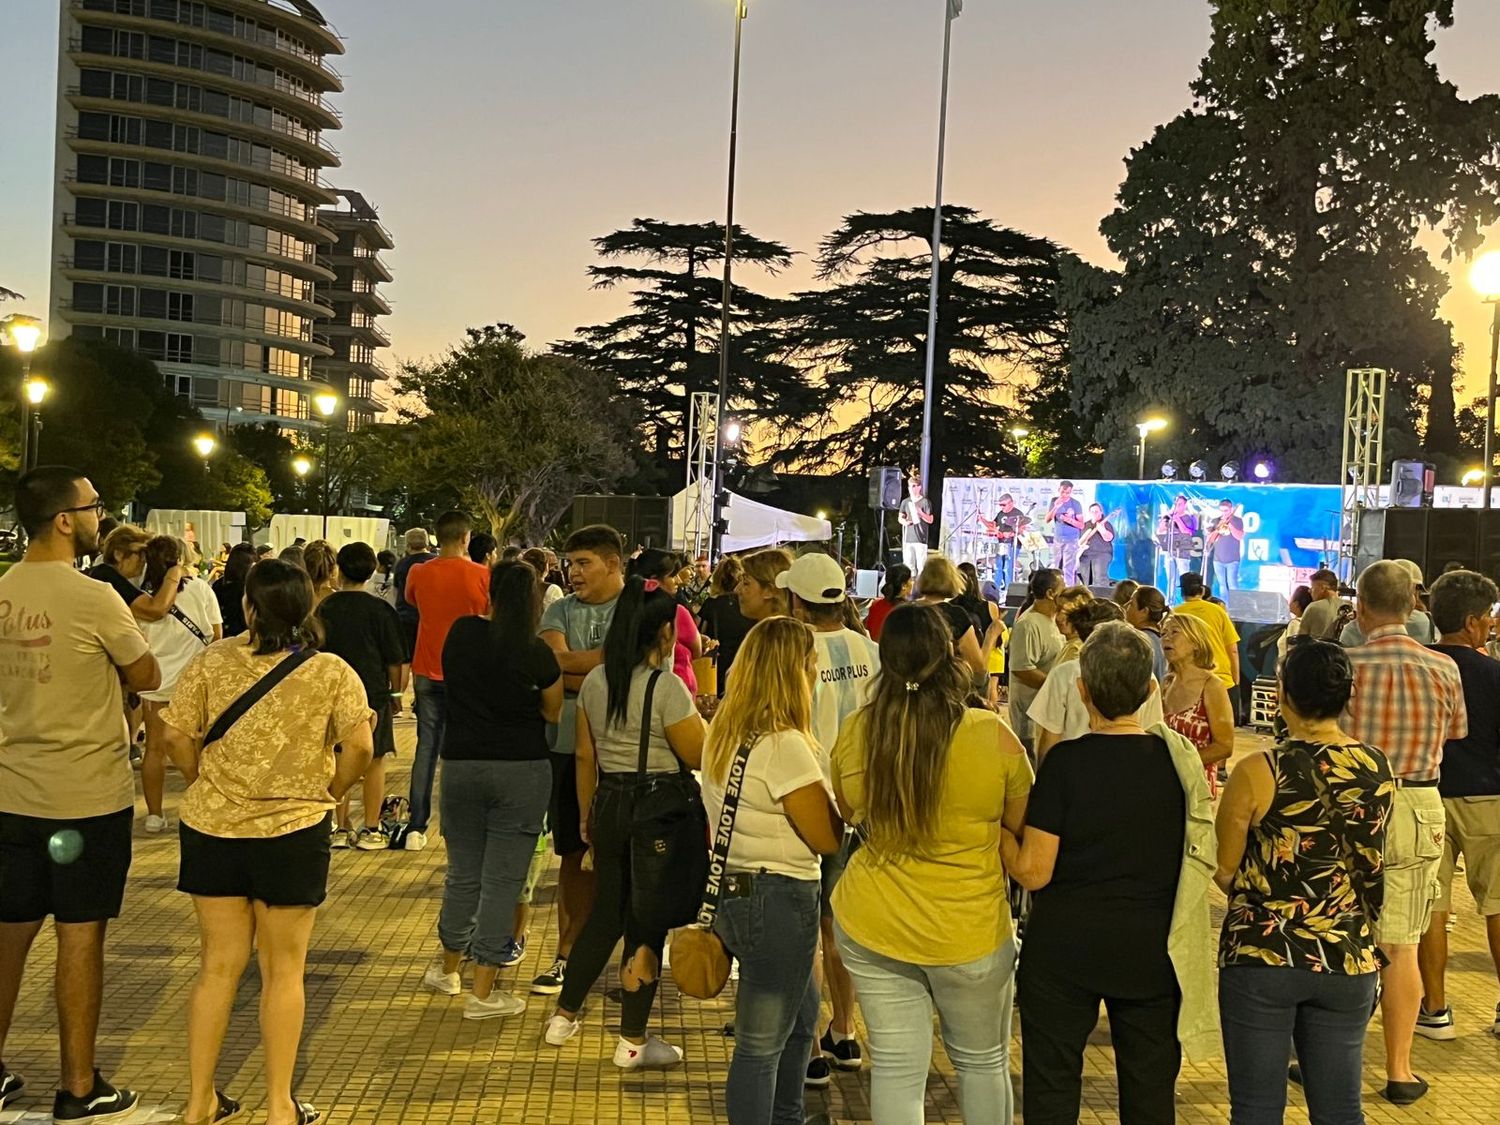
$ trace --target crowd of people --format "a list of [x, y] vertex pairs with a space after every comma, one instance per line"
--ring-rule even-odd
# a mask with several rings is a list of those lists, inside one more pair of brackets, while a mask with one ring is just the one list
[[[1444, 982], [1452, 885], [1460, 856], [1500, 971], [1500, 664], [1488, 654], [1498, 590], [1488, 578], [1460, 569], [1425, 587], [1410, 565], [1382, 561], [1364, 569], [1351, 607], [1331, 571], [1314, 574], [1278, 647], [1278, 736], [1271, 747], [1234, 757], [1241, 637], [1198, 573], [1182, 574], [1177, 607], [1158, 589], [1122, 581], [1108, 600], [1039, 569], [1014, 615], [987, 597], [976, 572], [934, 553], [888, 569], [879, 598], [859, 606], [844, 566], [824, 552], [767, 548], [717, 562], [637, 549], [604, 525], [576, 528], [556, 554], [500, 544], [458, 511], [407, 534], [402, 557], [362, 543], [299, 542], [279, 553], [238, 544], [201, 563], [194, 543], [114, 525], [87, 478], [56, 466], [23, 475], [15, 499], [29, 547], [0, 585], [0, 1108], [25, 1092], [3, 1055], [30, 946], [50, 915], [56, 927], [62, 1067], [52, 1113], [58, 1123], [121, 1119], [138, 1101], [94, 1066], [105, 932], [124, 902], [134, 833], [136, 737], [148, 835], [168, 832], [167, 766], [180, 772], [178, 889], [192, 898], [201, 943], [186, 1021], [189, 1125], [219, 1125], [242, 1111], [215, 1076], [233, 1002], [250, 956], [259, 960], [267, 1117], [271, 1125], [312, 1125], [322, 1113], [294, 1089], [306, 960], [335, 850], [422, 852], [439, 828], [446, 860], [431, 961], [414, 979], [472, 1021], [518, 1016], [529, 993], [550, 998], [541, 1042], [574, 1051], [587, 998], [614, 964], [620, 985], [618, 1069], [675, 1067], [684, 1051], [652, 1030], [670, 934], [695, 924], [708, 895], [714, 935], [737, 965], [733, 1054], [723, 1100], [734, 1125], [803, 1121], [805, 1091], [869, 1064], [872, 1119], [892, 1125], [923, 1121], [935, 1014], [966, 1122], [1009, 1122], [1015, 1114], [1010, 1047], [1019, 1012], [1023, 1118], [1037, 1125], [1079, 1120], [1085, 1048], [1104, 1007], [1115, 1052], [1121, 1121], [1172, 1122], [1182, 1059], [1225, 1054], [1232, 1121], [1280, 1122], [1290, 1081], [1303, 1084], [1314, 1125], [1359, 1121], [1365, 1028], [1380, 1011], [1388, 1101], [1407, 1106], [1428, 1091], [1410, 1062], [1414, 1035], [1449, 1041], [1479, 1024], [1449, 1004]], [[556, 936], [529, 985], [506, 974], [527, 956], [532, 895], [548, 866], [547, 842], [557, 861]], [[409, 699], [416, 735], [407, 793], [388, 793], [386, 770]], [[1217, 944], [1210, 928], [1210, 883], [1229, 899]]]

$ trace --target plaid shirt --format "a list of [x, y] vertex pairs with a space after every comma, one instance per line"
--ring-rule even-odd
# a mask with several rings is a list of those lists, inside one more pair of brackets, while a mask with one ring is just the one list
[[1364, 645], [1346, 651], [1355, 673], [1355, 690], [1346, 713], [1348, 734], [1386, 752], [1394, 778], [1423, 782], [1438, 777], [1445, 741], [1466, 737], [1468, 728], [1462, 682], [1455, 662], [1427, 648], [1406, 634], [1403, 624], [1379, 627], [1370, 633]]

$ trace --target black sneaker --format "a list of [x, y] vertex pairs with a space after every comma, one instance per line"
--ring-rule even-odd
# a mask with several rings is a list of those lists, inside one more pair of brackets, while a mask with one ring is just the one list
[[139, 1095], [132, 1090], [115, 1087], [105, 1080], [96, 1068], [92, 1090], [84, 1097], [77, 1097], [65, 1090], [57, 1091], [54, 1102], [53, 1115], [54, 1125], [69, 1125], [80, 1122], [106, 1122], [122, 1120], [136, 1111]]
[[807, 1067], [805, 1081], [805, 1086], [811, 1088], [827, 1088], [831, 1083], [831, 1067], [826, 1057], [820, 1056], [810, 1059]]
[[835, 1042], [831, 1026], [821, 1039], [820, 1046], [824, 1055], [831, 1058], [833, 1065], [842, 1070], [859, 1070], [862, 1066], [862, 1053], [859, 1043], [852, 1036], [839, 1042]]
[[24, 1089], [25, 1083], [19, 1074], [0, 1068], [0, 1110]]
[[540, 995], [555, 995], [560, 994], [563, 988], [567, 963], [566, 958], [557, 957], [549, 968], [533, 980], [531, 988], [532, 993]]

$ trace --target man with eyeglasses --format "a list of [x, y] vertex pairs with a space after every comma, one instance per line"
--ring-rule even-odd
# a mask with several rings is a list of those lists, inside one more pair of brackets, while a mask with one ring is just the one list
[[95, 1037], [101, 1001], [104, 941], [108, 920], [119, 915], [130, 861], [134, 792], [122, 691], [154, 690], [160, 683], [160, 669], [129, 609], [110, 587], [75, 570], [74, 561], [97, 548], [99, 522], [105, 510], [94, 487], [78, 470], [42, 466], [23, 475], [16, 484], [15, 507], [30, 542], [24, 558], [0, 578], [0, 1108], [14, 1098], [25, 1083], [4, 1064], [4, 1048], [29, 950], [49, 914], [54, 920], [57, 949], [56, 997], [60, 1028], [62, 1075], [53, 1106], [54, 1122], [113, 1120], [133, 1111], [139, 1095], [106, 1081], [95, 1068]]

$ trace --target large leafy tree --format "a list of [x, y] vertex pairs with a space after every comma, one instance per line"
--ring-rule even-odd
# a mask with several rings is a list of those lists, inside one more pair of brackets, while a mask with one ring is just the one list
[[[1453, 23], [1453, 0], [1214, 0], [1212, 45], [1192, 89], [1196, 102], [1131, 154], [1116, 209], [1100, 227], [1124, 269], [1115, 273], [1072, 263], [1064, 269], [1063, 301], [1070, 320], [1073, 394], [1081, 409], [1100, 414], [1094, 436], [1110, 448], [1109, 470], [1125, 471], [1139, 411], [1166, 408], [1175, 420], [1162, 452], [1232, 456], [1274, 451], [1290, 474], [1328, 480], [1336, 473], [1346, 368], [1370, 366], [1393, 372], [1387, 449], [1412, 450], [1424, 429], [1429, 453], [1449, 453], [1456, 445], [1452, 383], [1456, 355], [1450, 326], [1436, 314], [1448, 281], [1417, 241], [1424, 227], [1441, 231], [1448, 258], [1472, 253], [1485, 226], [1500, 217], [1500, 96], [1462, 100], [1432, 65], [1432, 30]], [[1416, 406], [1425, 397], [1429, 417], [1420, 426]]]
[[[671, 223], [648, 217], [593, 241], [602, 262], [588, 268], [595, 289], [626, 289], [631, 293], [630, 312], [609, 323], [578, 328], [575, 339], [555, 344], [554, 351], [611, 376], [621, 392], [639, 400], [645, 425], [645, 446], [661, 475], [682, 462], [691, 393], [717, 391], [725, 230], [721, 223]], [[795, 391], [798, 374], [774, 356], [761, 329], [776, 314], [777, 303], [736, 281], [731, 298], [731, 406], [749, 417], [763, 416], [765, 404]], [[759, 238], [735, 226], [734, 253], [737, 280], [749, 272], [773, 275], [791, 264], [792, 250], [783, 244]]]
[[606, 491], [632, 470], [632, 431], [635, 420], [628, 401], [619, 396], [608, 377], [564, 357], [526, 351], [508, 325], [467, 330], [465, 341], [434, 363], [405, 365], [394, 382], [404, 400], [401, 424], [387, 428], [379, 439], [388, 443], [387, 483], [431, 496], [449, 489], [459, 503], [481, 515], [501, 542], [517, 537], [540, 542], [562, 519], [577, 493]]
[[[774, 454], [777, 464], [863, 472], [879, 464], [916, 465], [920, 450], [928, 316], [933, 208], [916, 208], [890, 213], [854, 213], [822, 241], [816, 263], [823, 288], [796, 295], [782, 324], [782, 346], [808, 372], [813, 409], [795, 397], [780, 405], [777, 418], [793, 435]], [[1019, 449], [1008, 433], [1014, 424], [1028, 420], [1038, 377], [1062, 363], [1065, 333], [1056, 305], [1058, 247], [1049, 241], [996, 225], [971, 208], [945, 205], [934, 379], [932, 498], [940, 497], [943, 476], [1019, 470]]]

